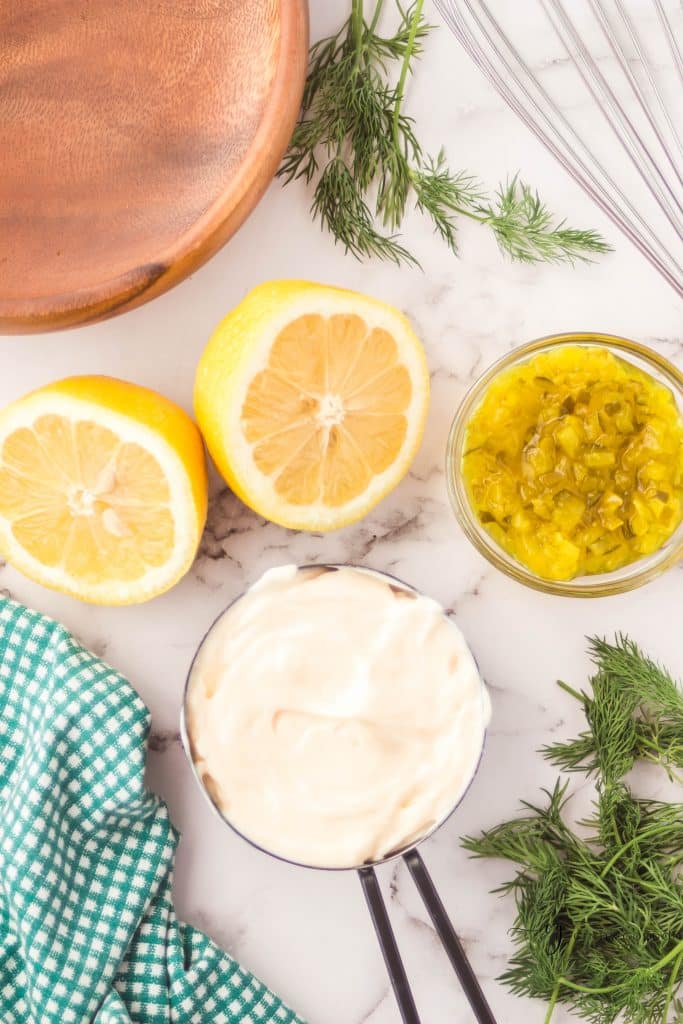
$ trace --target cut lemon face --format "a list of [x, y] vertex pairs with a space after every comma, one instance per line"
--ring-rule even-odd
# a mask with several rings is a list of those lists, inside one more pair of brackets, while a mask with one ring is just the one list
[[206, 516], [207, 482], [202, 442], [197, 428], [182, 410], [163, 397], [136, 385], [104, 377], [81, 377], [56, 382], [15, 402], [0, 413], [0, 548], [7, 561], [34, 580], [87, 601], [106, 604], [124, 604], [143, 601], [169, 588], [187, 571], [195, 556]]
[[429, 381], [424, 350], [406, 317], [391, 307], [357, 293], [304, 282], [281, 281], [256, 287], [216, 329], [199, 363], [195, 388], [195, 411], [210, 452], [227, 483], [244, 502], [262, 516], [289, 528], [321, 531], [334, 529], [358, 520], [398, 483], [411, 463], [421, 440], [428, 405]]

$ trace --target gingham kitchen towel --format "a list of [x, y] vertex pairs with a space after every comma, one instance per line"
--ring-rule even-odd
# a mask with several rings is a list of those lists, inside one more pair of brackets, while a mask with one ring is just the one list
[[183, 1024], [292, 1024], [300, 1020], [258, 981], [198, 931], [176, 920], [171, 900], [172, 867], [177, 838], [164, 803], [145, 789], [143, 779], [150, 714], [127, 681], [75, 642], [63, 627], [13, 602], [0, 598], [0, 1023], [5, 1024]]

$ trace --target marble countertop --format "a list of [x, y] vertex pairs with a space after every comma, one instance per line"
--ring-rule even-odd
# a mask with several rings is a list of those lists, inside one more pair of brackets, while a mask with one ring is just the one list
[[[266, 568], [287, 562], [350, 561], [393, 572], [452, 608], [474, 651], [493, 696], [493, 718], [482, 768], [460, 809], [424, 848], [424, 855], [501, 1024], [541, 1023], [544, 1007], [512, 996], [495, 981], [509, 952], [512, 906], [488, 892], [507, 875], [505, 865], [469, 861], [459, 846], [459, 836], [498, 822], [515, 811], [519, 798], [533, 799], [556, 775], [535, 750], [550, 737], [573, 734], [581, 722], [576, 707], [553, 684], [558, 675], [581, 685], [588, 672], [584, 635], [625, 630], [676, 672], [683, 675], [683, 648], [671, 614], [683, 597], [683, 566], [633, 594], [590, 602], [542, 596], [504, 577], [475, 552], [457, 526], [447, 500], [442, 458], [451, 418], [468, 385], [492, 360], [524, 340], [571, 329], [602, 330], [645, 342], [683, 367], [683, 312], [672, 291], [600, 215], [494, 94], [444, 28], [433, 34], [409, 99], [427, 148], [446, 143], [452, 163], [476, 171], [492, 186], [519, 168], [557, 212], [574, 224], [600, 227], [617, 249], [591, 268], [517, 267], [502, 259], [488, 234], [474, 224], [461, 225], [461, 260], [450, 256], [419, 217], [410, 217], [406, 230], [425, 271], [374, 264], [360, 266], [310, 223], [306, 188], [273, 186], [239, 235], [207, 265], [170, 293], [123, 317], [67, 333], [29, 338], [0, 338], [0, 403], [51, 380], [79, 372], [117, 375], [160, 390], [189, 409], [195, 364], [213, 326], [257, 281], [286, 276], [316, 279], [370, 292], [405, 309], [425, 342], [434, 392], [424, 444], [407, 478], [369, 517], [355, 526], [327, 536], [295, 534], [259, 520], [215, 481], [206, 533], [194, 568], [176, 589], [145, 606], [125, 609], [92, 608], [32, 585], [7, 566], [0, 567], [0, 589], [64, 622], [84, 643], [129, 677], [153, 712], [148, 781], [167, 801], [182, 836], [174, 885], [180, 914], [212, 935], [315, 1024], [398, 1024], [398, 1016], [357, 879], [351, 874], [325, 874], [289, 867], [254, 851], [213, 817], [194, 784], [179, 743], [178, 719], [182, 688], [192, 655], [207, 626], [227, 603]], [[469, 1024], [471, 1014], [403, 865], [380, 871], [408, 970], [426, 1024]], [[313, 38], [337, 25], [349, 0], [315, 0], [312, 21]], [[558, 1012], [555, 1024], [570, 1020]]]

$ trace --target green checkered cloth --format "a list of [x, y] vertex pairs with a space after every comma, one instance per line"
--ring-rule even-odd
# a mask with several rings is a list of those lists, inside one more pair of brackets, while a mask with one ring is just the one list
[[269, 991], [199, 931], [177, 921], [171, 901], [172, 869], [177, 838], [164, 803], [145, 789], [143, 778], [150, 717], [144, 705], [126, 680], [76, 643], [63, 627], [13, 602], [0, 598], [0, 1021], [4, 1024], [221, 1024], [292, 1024], [301, 1021]]

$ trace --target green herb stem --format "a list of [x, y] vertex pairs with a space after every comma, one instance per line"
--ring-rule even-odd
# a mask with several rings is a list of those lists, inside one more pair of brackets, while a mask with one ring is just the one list
[[[560, 993], [565, 980], [562, 976], [557, 978], [551, 994], [547, 1013], [544, 1019], [544, 1024], [549, 1024], [556, 1008]], [[564, 956], [565, 963], [568, 962], [572, 954], [578, 935], [578, 924], [573, 930], [567, 945]]]
[[600, 875], [601, 879], [605, 877], [622, 857], [632, 848], [645, 839], [662, 831], [661, 825], [644, 830], [623, 843], [615, 827], [615, 838], [616, 842], [621, 844], [617, 850], [601, 870]]
[[[652, 974], [657, 974], [673, 960], [675, 961], [672, 977], [675, 979], [680, 963], [683, 958], [683, 938], [668, 954], [647, 970]], [[620, 986], [616, 984], [608, 986], [594, 987], [578, 984], [564, 977], [558, 979], [560, 987], [565, 987], [575, 991], [593, 995], [607, 994], [616, 991]], [[549, 1016], [544, 1023], [545, 1024], [550, 1020]], [[666, 1015], [661, 1019], [666, 1022]]]
[[406, 44], [405, 51], [396, 88], [392, 120], [392, 135], [396, 149], [400, 150], [403, 143], [399, 132], [400, 114], [405, 92], [405, 88], [408, 74], [413, 57], [418, 28], [421, 21], [424, 0], [416, 0], [411, 16], [409, 32]]
[[660, 970], [673, 960], [677, 959], [680, 961], [683, 956], [683, 938], [681, 938], [677, 945], [662, 958], [658, 963], [653, 966], [652, 971], [655, 972]]
[[376, 6], [371, 20], [368, 27], [368, 34], [373, 36], [380, 18], [384, 3], [384, 0], [376, 0]]
[[564, 987], [576, 992], [594, 995], [606, 994], [614, 992], [619, 987], [615, 985], [599, 987], [591, 987], [575, 983], [562, 976], [559, 980], [560, 987]]
[[683, 947], [674, 962], [671, 974], [669, 980], [666, 993], [666, 998], [663, 1015], [663, 1020], [666, 1022], [668, 1018], [670, 1008], [673, 1000], [674, 988], [683, 960]]
[[355, 67], [357, 68], [362, 53], [364, 33], [364, 4], [363, 0], [352, 0], [351, 27], [352, 31], [352, 35], [355, 51]]
[[575, 698], [578, 702], [583, 702], [585, 695], [578, 691], [562, 680], [558, 680], [557, 685], [567, 693]]

